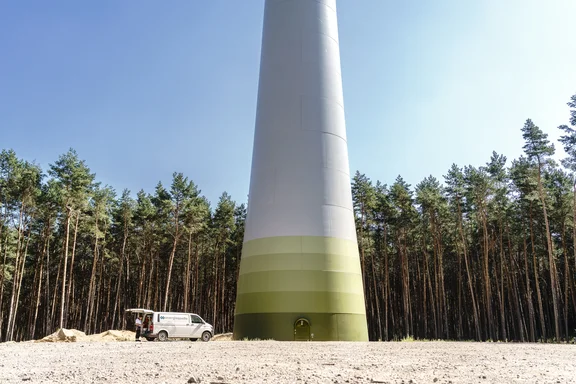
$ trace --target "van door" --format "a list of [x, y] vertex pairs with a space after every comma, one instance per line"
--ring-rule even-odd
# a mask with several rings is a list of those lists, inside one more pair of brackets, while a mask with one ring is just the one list
[[165, 330], [168, 334], [169, 337], [177, 337], [178, 331], [175, 323], [174, 316], [170, 313], [158, 313], [158, 322], [155, 331], [158, 334], [161, 330]]
[[190, 320], [188, 315], [186, 314], [182, 314], [178, 313], [180, 314], [174, 314], [173, 316], [175, 328], [174, 335], [174, 337], [188, 337], [189, 332]]
[[200, 338], [202, 335], [203, 330], [204, 322], [199, 316], [192, 314], [190, 315], [191, 319], [191, 336], [189, 337], [196, 338]]

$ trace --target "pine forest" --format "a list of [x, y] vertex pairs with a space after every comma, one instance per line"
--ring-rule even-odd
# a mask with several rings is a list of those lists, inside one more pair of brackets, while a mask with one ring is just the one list
[[[523, 139], [523, 155], [513, 161], [494, 151], [485, 165], [452, 165], [444, 175], [430, 176], [412, 187], [399, 176], [390, 184], [371, 181], [368, 176], [357, 171], [351, 181], [370, 340], [429, 339], [495, 341], [572, 341], [576, 335], [576, 94], [568, 102], [566, 125], [558, 127], [565, 158], [558, 156], [546, 133], [529, 119], [517, 127]], [[215, 326], [215, 333], [232, 332], [236, 287], [247, 206], [235, 202], [225, 191], [214, 206], [201, 194], [200, 186], [181, 173], [173, 173], [170, 187], [158, 183], [153, 193], [121, 191], [102, 185], [73, 148], [44, 169], [18, 156], [11, 148], [0, 152], [0, 341], [40, 339], [60, 328], [78, 329], [89, 334], [128, 327], [132, 318], [124, 312], [128, 308], [148, 308], [160, 311], [196, 312]]]

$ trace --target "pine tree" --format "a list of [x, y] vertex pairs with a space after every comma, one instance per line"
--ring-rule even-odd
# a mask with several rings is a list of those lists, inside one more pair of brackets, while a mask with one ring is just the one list
[[548, 164], [548, 158], [554, 154], [554, 145], [549, 142], [546, 134], [529, 119], [528, 119], [522, 129], [523, 137], [525, 144], [523, 147], [528, 159], [536, 162], [538, 194], [542, 207], [545, 225], [548, 254], [551, 289], [553, 304], [553, 309], [555, 332], [556, 340], [560, 341], [559, 311], [557, 285], [557, 276], [553, 242], [551, 236], [546, 201], [546, 194], [543, 187], [542, 176], [544, 169]]
[[[62, 199], [61, 203], [65, 213], [64, 225], [65, 229], [64, 239], [62, 283], [59, 327], [64, 328], [66, 324], [65, 321], [66, 295], [66, 275], [68, 264], [70, 229], [70, 224], [73, 214], [79, 214], [79, 210], [86, 201], [91, 185], [95, 177], [90, 171], [83, 160], [80, 160], [75, 150], [71, 149], [65, 154], [60, 156], [58, 160], [50, 166], [49, 175], [55, 179], [61, 192]], [[74, 268], [72, 264], [70, 268]]]

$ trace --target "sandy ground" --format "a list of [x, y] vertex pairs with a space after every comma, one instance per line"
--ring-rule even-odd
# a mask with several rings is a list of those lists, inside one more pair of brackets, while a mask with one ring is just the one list
[[405, 383], [576, 383], [576, 345], [446, 342], [401, 342], [379, 343], [241, 341], [211, 341], [207, 343], [184, 341], [152, 342], [116, 341], [93, 338], [86, 341], [66, 342], [46, 342], [0, 343], [0, 383], [145, 383], [300, 383]]

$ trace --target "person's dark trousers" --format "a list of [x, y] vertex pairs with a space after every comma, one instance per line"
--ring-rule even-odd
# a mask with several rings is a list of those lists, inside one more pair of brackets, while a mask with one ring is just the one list
[[135, 341], [140, 341], [141, 329], [142, 328], [137, 328], [136, 330], [136, 334]]

